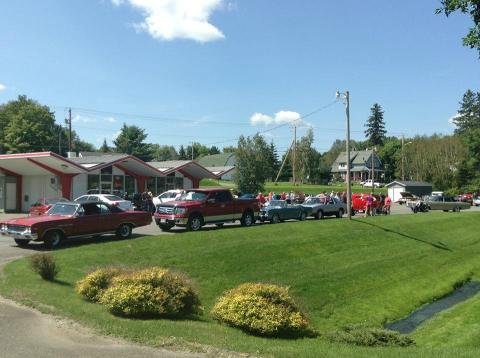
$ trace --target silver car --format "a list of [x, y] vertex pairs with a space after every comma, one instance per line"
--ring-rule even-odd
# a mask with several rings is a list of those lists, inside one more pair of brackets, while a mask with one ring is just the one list
[[73, 201], [80, 203], [89, 202], [103, 202], [111, 205], [116, 206], [125, 211], [133, 211], [134, 209], [133, 205], [131, 201], [125, 200], [120, 197], [114, 195], [108, 194], [93, 194], [89, 195], [84, 195], [77, 198]]
[[305, 208], [307, 212], [308, 216], [312, 216], [317, 219], [321, 219], [325, 216], [331, 216], [335, 215], [337, 218], [341, 218], [347, 210], [347, 205], [337, 198], [333, 197], [324, 196], [322, 197], [311, 197], [305, 200], [305, 201], [301, 206]]

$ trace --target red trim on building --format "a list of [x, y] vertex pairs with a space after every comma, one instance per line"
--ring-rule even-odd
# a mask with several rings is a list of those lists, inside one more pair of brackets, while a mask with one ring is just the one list
[[72, 174], [64, 173], [56, 169], [44, 164], [37, 161], [31, 158], [27, 158], [28, 161], [44, 169], [57, 176], [60, 180], [62, 188], [62, 197], [71, 200], [72, 185], [73, 177], [77, 175], [78, 174]]
[[140, 175], [137, 174], [133, 172], [119, 164], [113, 164], [114, 166], [123, 171], [130, 176], [134, 177], [136, 179], [137, 183], [137, 191], [141, 193], [143, 193], [145, 190], [145, 182], [148, 177]]
[[195, 188], [199, 188], [200, 181], [199, 179], [192, 176], [187, 173], [181, 169], [178, 169], [178, 173], [179, 172], [185, 177], [191, 180], [192, 182], [192, 187]]
[[0, 167], [0, 171], [4, 172], [6, 175], [15, 177], [16, 179], [16, 210], [21, 213], [22, 205], [23, 183], [23, 179], [22, 175], [18, 174], [7, 169], [2, 167]]

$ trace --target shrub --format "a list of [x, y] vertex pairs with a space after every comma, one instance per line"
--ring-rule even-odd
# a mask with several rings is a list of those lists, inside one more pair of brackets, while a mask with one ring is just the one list
[[212, 316], [219, 321], [256, 335], [276, 337], [290, 337], [311, 336], [315, 334], [313, 330], [309, 327], [309, 323], [304, 314], [298, 308], [294, 301], [290, 296], [287, 288], [277, 286], [272, 284], [252, 283], [246, 283], [226, 292], [217, 301], [211, 312]]
[[124, 269], [116, 268], [102, 268], [94, 271], [89, 274], [82, 279], [77, 282], [76, 287], [76, 292], [83, 296], [86, 299], [90, 301], [95, 302], [99, 300], [105, 290], [109, 287], [111, 282], [114, 277], [126, 272]]
[[332, 341], [356, 345], [363, 346], [400, 346], [402, 347], [414, 345], [416, 343], [409, 336], [398, 333], [398, 332], [380, 328], [370, 327], [363, 325], [351, 325], [345, 327], [341, 330], [330, 334], [328, 338]]
[[58, 266], [55, 261], [54, 257], [50, 254], [35, 254], [30, 257], [30, 266], [32, 270], [40, 275], [44, 280], [53, 281], [57, 275], [60, 270]]
[[124, 274], [113, 278], [111, 285], [103, 294], [100, 299], [100, 303], [105, 304], [111, 312], [118, 315], [134, 317], [153, 317], [158, 316], [179, 317], [188, 315], [201, 313], [201, 308], [197, 293], [194, 290], [188, 279], [182, 274], [173, 272], [169, 270], [155, 267]]

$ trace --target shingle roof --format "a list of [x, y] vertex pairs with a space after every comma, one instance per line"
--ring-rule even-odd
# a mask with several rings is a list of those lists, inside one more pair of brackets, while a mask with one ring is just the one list
[[210, 155], [200, 158], [198, 161], [199, 164], [205, 167], [222, 167], [235, 165], [236, 160], [235, 153], [222, 153], [220, 154]]
[[426, 182], [418, 181], [406, 181], [396, 180], [386, 185], [386, 187], [393, 186], [391, 185], [398, 184], [405, 187], [409, 186], [410, 187], [416, 186], [419, 187], [432, 187], [432, 184]]

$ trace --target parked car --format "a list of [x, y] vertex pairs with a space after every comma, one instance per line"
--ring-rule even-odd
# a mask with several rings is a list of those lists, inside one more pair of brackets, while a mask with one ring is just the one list
[[112, 190], [114, 191], [107, 190], [91, 189], [87, 191], [86, 194], [111, 194], [116, 196], [123, 197], [125, 194], [125, 192], [121, 190]]
[[478, 206], [480, 205], [480, 197], [477, 197], [473, 199], [473, 205]]
[[30, 208], [28, 213], [32, 216], [37, 216], [46, 214], [46, 213], [52, 206], [58, 202], [67, 202], [70, 200], [63, 198], [41, 198], [35, 202]]
[[234, 198], [230, 190], [226, 189], [217, 189], [209, 188], [207, 189], [194, 189], [186, 190], [178, 200], [168, 202], [159, 205], [155, 214], [155, 221], [162, 231], [167, 231], [176, 226], [185, 227], [189, 230], [194, 231], [200, 230], [203, 225], [211, 223], [221, 226], [225, 223], [234, 222], [240, 219], [241, 226], [250, 226], [254, 224], [260, 210], [258, 199], [242, 199]]
[[260, 214], [260, 222], [268, 221], [273, 224], [278, 223], [284, 220], [294, 219], [302, 221], [307, 219], [307, 209], [299, 205], [293, 204], [289, 204], [284, 200], [271, 200], [266, 206], [261, 209]]
[[418, 197], [414, 195], [409, 192], [400, 192], [401, 198], [397, 201], [399, 205], [406, 204], [410, 201], [415, 201], [419, 199]]
[[121, 197], [109, 194], [93, 194], [89, 195], [84, 195], [77, 198], [73, 201], [82, 203], [87, 202], [101, 202], [116, 206], [125, 211], [133, 211], [134, 209], [133, 203], [131, 201], [122, 199]]
[[370, 187], [374, 186], [375, 188], [379, 188], [384, 186], [384, 183], [376, 182], [375, 182], [370, 179], [368, 179], [363, 183], [363, 187]]
[[442, 210], [446, 212], [450, 210], [454, 212], [458, 212], [461, 210], [469, 209], [471, 204], [464, 202], [455, 201], [453, 197], [435, 195], [427, 197], [424, 201], [427, 206], [428, 206], [429, 210]]
[[161, 195], [156, 196], [152, 198], [153, 203], [157, 208], [160, 204], [172, 201], [181, 196], [182, 190], [176, 189], [174, 190], [169, 190], [160, 194]]
[[470, 203], [471, 205], [473, 202], [473, 195], [474, 194], [470, 193], [459, 194], [459, 201], [466, 202]]
[[[359, 212], [365, 212], [367, 202], [367, 198], [369, 194], [359, 194], [355, 193], [353, 194], [352, 195], [352, 202], [351, 200], [352, 208], [352, 215], [354, 215]], [[373, 203], [373, 209], [376, 213], [380, 213], [381, 211], [381, 197], [378, 195], [373, 195], [374, 200]]]
[[307, 216], [312, 216], [317, 219], [321, 219], [325, 216], [331, 216], [335, 215], [337, 218], [341, 218], [347, 210], [347, 205], [337, 198], [324, 196], [325, 197], [311, 197], [307, 199], [301, 206], [307, 211]]
[[59, 202], [52, 206], [46, 215], [40, 216], [18, 218], [0, 222], [0, 235], [12, 237], [19, 246], [25, 247], [31, 241], [43, 241], [47, 248], [57, 248], [63, 240], [75, 237], [86, 237], [114, 233], [121, 239], [125, 239], [131, 236], [132, 228], [148, 225], [152, 222], [151, 214], [144, 212], [123, 211], [119, 207], [100, 202], [87, 202], [83, 203], [73, 202]]

